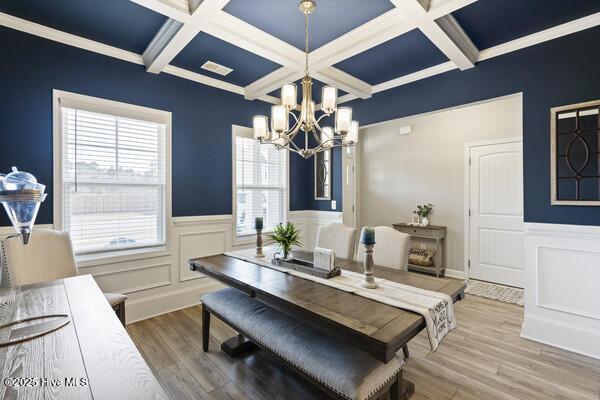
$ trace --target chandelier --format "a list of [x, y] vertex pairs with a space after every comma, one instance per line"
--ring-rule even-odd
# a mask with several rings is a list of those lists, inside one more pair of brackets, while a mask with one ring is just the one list
[[[321, 114], [317, 119], [315, 103], [312, 99], [312, 79], [309, 74], [309, 66], [308, 62], [309, 54], [308, 46], [309, 24], [309, 15], [315, 11], [316, 3], [312, 0], [302, 0], [297, 8], [305, 15], [305, 75], [302, 80], [302, 101], [298, 110], [297, 101], [297, 87], [293, 82], [281, 86], [281, 104], [271, 106], [271, 122], [269, 126], [268, 116], [260, 115], [253, 117], [253, 126], [254, 138], [259, 140], [261, 144], [273, 144], [279, 149], [286, 149], [308, 159], [315, 154], [336, 147], [345, 147], [352, 146], [357, 142], [359, 122], [352, 120], [352, 109], [348, 107], [337, 107], [337, 88], [328, 85], [323, 87], [320, 108]], [[334, 127], [320, 125], [323, 119], [335, 114]], [[304, 134], [304, 143], [299, 145], [295, 139], [301, 130]], [[311, 143], [308, 138], [312, 135], [315, 142]], [[293, 126], [290, 128], [290, 120]]]

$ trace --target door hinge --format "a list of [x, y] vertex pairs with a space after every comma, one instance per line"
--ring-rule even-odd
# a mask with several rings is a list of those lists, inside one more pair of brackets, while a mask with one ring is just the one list
[[470, 167], [471, 165], [471, 159], [469, 156], [469, 160], [468, 161]]
[[471, 209], [469, 209], [468, 211], [468, 215], [470, 218], [471, 214]]
[[469, 258], [468, 263], [468, 267], [470, 270], [471, 265], [471, 261]]
[[354, 204], [352, 207], [352, 212], [356, 211], [355, 210]]

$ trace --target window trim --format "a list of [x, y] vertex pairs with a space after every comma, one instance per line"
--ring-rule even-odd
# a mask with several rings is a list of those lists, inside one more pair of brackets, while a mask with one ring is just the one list
[[117, 262], [128, 261], [170, 255], [171, 243], [172, 211], [172, 171], [171, 167], [172, 113], [170, 112], [131, 104], [53, 89], [53, 221], [54, 229], [64, 230], [63, 221], [63, 139], [61, 109], [61, 103], [68, 107], [81, 108], [95, 112], [165, 124], [165, 244], [151, 247], [126, 250], [115, 250], [84, 255], [77, 255], [76, 259], [79, 267], [86, 267]]
[[[236, 136], [240, 136], [253, 137], [253, 132], [252, 128], [242, 126], [233, 124], [232, 127], [232, 182], [232, 231], [232, 242], [234, 246], [239, 245], [246, 245], [255, 243], [255, 235], [248, 235], [238, 236], [237, 233], [237, 172]], [[284, 157], [283, 165], [285, 169], [284, 174], [286, 179], [284, 192], [283, 219], [284, 224], [288, 220], [289, 208], [289, 192], [290, 188], [289, 163], [289, 152], [285, 150], [280, 150], [285, 152]], [[270, 232], [264, 231], [263, 230], [263, 235]]]

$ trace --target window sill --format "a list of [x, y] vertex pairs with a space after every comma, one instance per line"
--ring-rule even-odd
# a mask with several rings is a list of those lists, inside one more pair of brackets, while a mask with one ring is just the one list
[[[256, 234], [252, 234], [240, 236], [234, 234], [233, 241], [233, 245], [236, 246], [247, 245], [256, 243]], [[274, 242], [267, 237], [274, 232], [272, 230], [267, 232], [262, 232], [263, 247], [270, 244]]]
[[122, 250], [86, 255], [80, 255], [76, 256], [76, 260], [78, 268], [85, 268], [102, 265], [145, 259], [170, 256], [171, 254], [167, 249], [167, 245], [142, 249]]

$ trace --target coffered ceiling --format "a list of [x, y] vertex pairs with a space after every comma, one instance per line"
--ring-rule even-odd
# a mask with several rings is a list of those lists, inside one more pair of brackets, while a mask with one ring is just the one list
[[[276, 102], [277, 90], [283, 83], [296, 81], [303, 76], [304, 16], [297, 11], [297, 0], [1, 0], [0, 5], [0, 25], [128, 61], [144, 65], [149, 73], [167, 73], [241, 94], [247, 98]], [[375, 93], [455, 69], [465, 70], [477, 67], [478, 62], [600, 24], [600, 1], [588, 0], [317, 0], [318, 8], [310, 19], [310, 74], [319, 81], [315, 83], [316, 98], [322, 83], [332, 84], [341, 90], [341, 101], [370, 97]], [[233, 69], [225, 76], [200, 68], [208, 60]]]

